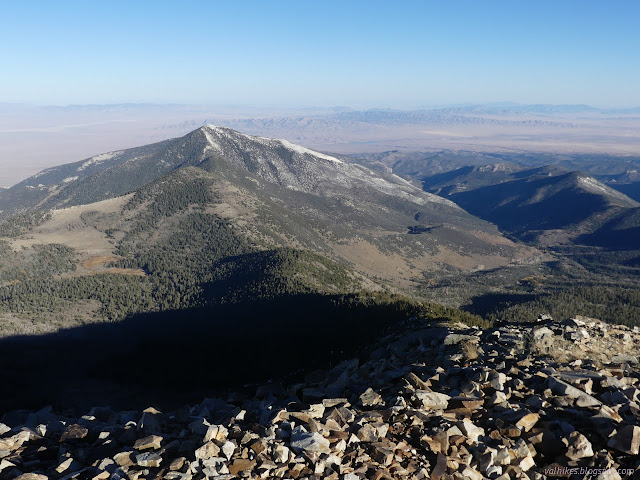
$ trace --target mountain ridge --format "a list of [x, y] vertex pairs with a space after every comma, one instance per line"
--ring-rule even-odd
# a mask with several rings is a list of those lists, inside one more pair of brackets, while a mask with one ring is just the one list
[[[41, 309], [50, 314], [49, 307], [71, 313], [76, 304], [58, 296], [69, 290], [84, 303], [92, 298], [88, 291], [102, 289], [93, 308], [88, 303], [79, 316], [97, 314], [117, 319], [144, 309], [186, 308], [256, 296], [279, 296], [297, 292], [401, 291], [417, 296], [426, 279], [443, 272], [476, 272], [483, 269], [506, 268], [543, 261], [544, 255], [532, 248], [515, 244], [502, 236], [494, 225], [471, 215], [451, 201], [426, 192], [395, 175], [376, 173], [369, 169], [280, 140], [249, 136], [225, 128], [205, 126], [177, 139], [128, 150], [114, 151], [50, 170], [0, 194], [0, 204], [22, 192], [35, 190], [34, 183], [44, 181], [40, 197], [31, 198], [22, 215], [7, 218], [3, 224], [7, 266], [36, 259], [38, 247], [56, 244], [73, 266], [37, 280], [15, 274], [6, 276], [0, 299], [13, 308], [21, 295], [29, 299], [29, 318]], [[75, 171], [78, 179], [65, 181]]]
[[[579, 171], [565, 172], [554, 167], [541, 169], [521, 170], [500, 179], [492, 178], [498, 182], [491, 184], [492, 179], [479, 180], [476, 188], [452, 192], [448, 196], [470, 212], [495, 223], [505, 230], [523, 239], [547, 242], [553, 242], [559, 232], [563, 232], [559, 238], [561, 243], [572, 239], [576, 240], [603, 227], [607, 222], [626, 211], [640, 207], [639, 203], [620, 192], [598, 181], [588, 174]], [[516, 175], [522, 177], [513, 179]]]
[[[395, 175], [386, 175], [385, 182], [373, 182], [368, 179], [369, 171], [357, 165], [345, 163], [334, 157], [307, 149], [284, 140], [268, 139], [264, 137], [245, 135], [227, 128], [207, 125], [177, 139], [167, 140], [146, 146], [100, 154], [80, 161], [47, 169], [0, 193], [0, 218], [19, 212], [21, 208], [52, 208], [80, 202], [89, 203], [124, 194], [178, 168], [185, 166], [197, 166], [207, 159], [223, 153], [224, 149], [233, 154], [224, 158], [275, 183], [305, 191], [313, 188], [312, 182], [318, 180], [322, 173], [320, 168], [311, 169], [306, 178], [292, 174], [291, 165], [281, 161], [274, 164], [277, 154], [261, 158], [257, 154], [268, 152], [268, 148], [281, 148], [280, 153], [289, 156], [291, 161], [300, 161], [306, 157], [311, 157], [316, 161], [329, 161], [344, 168], [347, 174], [358, 178], [369, 186], [388, 193], [402, 193], [413, 201], [423, 202], [428, 201], [444, 203], [439, 197], [419, 192], [407, 181]], [[72, 200], [77, 183], [87, 183], [85, 190], [90, 191], [90, 196], [84, 195], [78, 200]], [[333, 183], [340, 181], [347, 183], [344, 174], [330, 179]], [[250, 148], [254, 149], [254, 156], [246, 152]], [[453, 202], [448, 202], [449, 207], [458, 208]], [[278, 179], [274, 174], [283, 176]], [[114, 174], [118, 181], [113, 181]]]

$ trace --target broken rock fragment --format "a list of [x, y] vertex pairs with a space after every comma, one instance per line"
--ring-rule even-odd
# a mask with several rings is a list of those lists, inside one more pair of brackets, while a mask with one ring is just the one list
[[161, 448], [161, 443], [163, 439], [161, 436], [151, 435], [137, 440], [134, 444], [133, 448], [137, 450], [146, 450], [151, 449], [156, 450]]
[[578, 460], [584, 458], [591, 458], [594, 454], [591, 443], [589, 441], [586, 437], [577, 431], [573, 431], [569, 436], [568, 441], [568, 449], [566, 455], [570, 460]]
[[416, 398], [421, 402], [423, 407], [427, 409], [440, 410], [447, 410], [450, 398], [448, 395], [441, 393], [419, 390], [415, 392]]
[[616, 434], [612, 436], [607, 445], [615, 449], [630, 455], [638, 455], [640, 452], [640, 427], [633, 425], [626, 425], [619, 430]]
[[361, 405], [365, 407], [369, 407], [381, 405], [384, 405], [384, 401], [381, 396], [377, 393], [371, 388], [369, 387], [365, 392], [360, 395], [359, 400]]
[[308, 452], [326, 453], [330, 453], [330, 447], [329, 449], [330, 442], [317, 432], [308, 432], [302, 427], [296, 427], [292, 433], [291, 440], [291, 448]]

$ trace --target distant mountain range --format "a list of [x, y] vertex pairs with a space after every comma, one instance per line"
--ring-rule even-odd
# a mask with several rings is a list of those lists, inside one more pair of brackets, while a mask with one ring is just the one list
[[614, 108], [599, 108], [583, 104], [568, 104], [564, 105], [550, 104], [522, 104], [506, 102], [504, 103], [497, 103], [470, 105], [455, 107], [446, 107], [439, 109], [442, 111], [472, 113], [491, 113], [495, 114], [514, 113], [526, 113], [552, 115], [557, 114], [587, 114], [591, 113], [610, 114], [636, 114], [640, 113], [640, 107]]
[[[392, 151], [445, 151], [529, 156], [542, 153], [548, 156], [600, 155], [609, 157], [609, 161], [638, 155], [640, 143], [640, 110], [636, 108], [622, 109], [597, 109], [583, 105], [524, 105], [501, 103], [497, 104], [430, 107], [410, 110], [390, 109], [357, 110], [346, 107], [277, 109], [224, 106], [135, 104], [50, 106], [0, 105], [0, 134], [2, 138], [0, 160], [7, 169], [0, 173], [0, 185], [12, 185], [42, 169], [66, 162], [70, 158], [83, 158], [98, 153], [152, 143], [184, 135], [207, 124], [216, 124], [249, 134], [273, 138], [282, 138], [318, 151], [346, 154], [377, 153]], [[602, 174], [620, 173], [607, 171]]]
[[441, 173], [451, 172], [459, 168], [473, 166], [479, 167], [496, 164], [512, 164], [524, 170], [536, 167], [554, 166], [569, 171], [581, 170], [614, 187], [640, 181], [636, 173], [640, 170], [640, 155], [619, 155], [572, 153], [512, 152], [487, 152], [472, 150], [445, 150], [415, 151], [394, 150], [385, 152], [351, 155], [352, 160], [377, 170], [390, 172], [421, 181], [426, 178]]

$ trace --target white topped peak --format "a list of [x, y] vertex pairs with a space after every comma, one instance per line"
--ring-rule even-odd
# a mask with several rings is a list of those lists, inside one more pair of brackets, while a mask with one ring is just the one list
[[220, 133], [225, 132], [232, 131], [232, 129], [211, 124], [207, 124], [206, 123], [205, 128], [215, 132], [219, 132]]
[[309, 155], [336, 163], [342, 164], [344, 162], [332, 156], [321, 153], [296, 144], [290, 142], [284, 139], [276, 139], [258, 136], [244, 134], [227, 127], [224, 127], [208, 124], [204, 128], [204, 132], [211, 147], [220, 150], [220, 149], [215, 140], [209, 135], [212, 133], [225, 136], [231, 136], [244, 137], [251, 141], [265, 145], [274, 146], [274, 143], [279, 143], [284, 147], [296, 153], [304, 155]]

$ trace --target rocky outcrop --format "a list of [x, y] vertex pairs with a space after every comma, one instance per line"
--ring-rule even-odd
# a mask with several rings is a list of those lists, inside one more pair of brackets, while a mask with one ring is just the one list
[[[533, 325], [503, 325], [487, 331], [447, 325], [424, 326], [417, 323], [404, 332], [382, 340], [364, 361], [353, 359], [324, 372], [314, 372], [303, 382], [284, 387], [276, 384], [261, 385], [250, 398], [236, 392], [225, 399], [206, 399], [199, 404], [164, 413], [152, 407], [142, 411], [115, 411], [107, 407], [96, 407], [78, 417], [45, 408], [36, 412], [18, 411], [5, 414], [0, 425], [0, 478], [28, 480], [113, 479], [165, 479], [169, 480], [259, 478], [360, 480], [365, 479], [538, 479], [559, 477], [612, 479], [632, 477], [640, 465], [640, 369], [630, 349], [640, 347], [640, 331], [580, 318], [556, 324], [549, 319]], [[585, 356], [564, 361], [565, 352], [554, 352], [558, 345], [571, 346], [571, 353], [596, 351], [596, 338], [602, 348], [596, 360]], [[468, 344], [475, 345], [474, 355], [468, 355]]]

